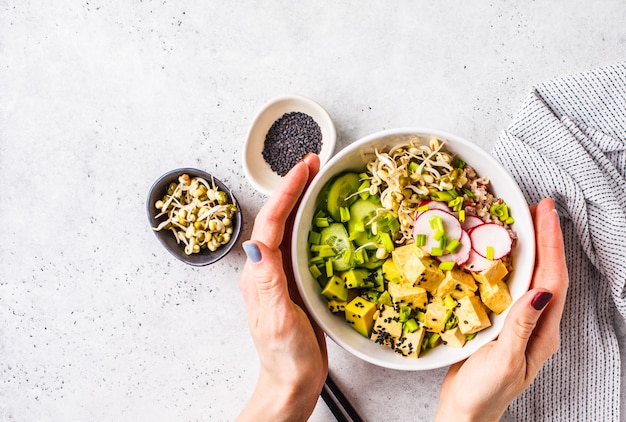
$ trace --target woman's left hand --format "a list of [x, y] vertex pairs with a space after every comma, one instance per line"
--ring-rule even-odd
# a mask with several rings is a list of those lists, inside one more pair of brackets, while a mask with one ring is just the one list
[[328, 369], [326, 345], [323, 333], [308, 317], [301, 304], [291, 268], [290, 251], [290, 229], [293, 222], [293, 211], [308, 182], [313, 178], [319, 169], [319, 160], [316, 155], [310, 154], [285, 176], [280, 186], [256, 217], [251, 239], [243, 244], [248, 258], [239, 281], [239, 286], [244, 298], [250, 330], [260, 359], [261, 366], [259, 379], [252, 397], [240, 415], [239, 420], [306, 420], [313, 411], [326, 378]]

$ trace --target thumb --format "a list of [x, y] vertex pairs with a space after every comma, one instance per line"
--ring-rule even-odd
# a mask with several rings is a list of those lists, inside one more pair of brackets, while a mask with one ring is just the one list
[[543, 311], [554, 294], [544, 289], [534, 289], [529, 291], [525, 294], [514, 304], [506, 318], [503, 329], [498, 338], [498, 345], [503, 348], [503, 356], [509, 356], [511, 359], [516, 360], [525, 354], [527, 346], [539, 319]]
[[280, 250], [272, 250], [259, 241], [250, 241], [243, 242], [242, 246], [249, 259], [245, 266], [250, 267], [250, 271], [245, 272], [250, 275], [250, 280], [244, 280], [244, 283], [253, 284], [248, 286], [251, 290], [255, 291], [258, 303], [256, 304], [260, 311], [265, 308], [270, 308], [275, 311], [289, 303], [289, 296], [286, 278], [282, 263], [282, 258]]

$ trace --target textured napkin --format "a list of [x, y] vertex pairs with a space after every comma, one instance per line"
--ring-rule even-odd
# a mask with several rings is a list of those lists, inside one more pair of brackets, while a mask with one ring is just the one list
[[492, 154], [513, 174], [530, 204], [546, 197], [554, 198], [560, 216], [565, 242], [570, 284], [561, 327], [561, 346], [558, 352], [547, 361], [534, 382], [508, 409], [504, 420], [530, 421], [618, 421], [620, 417], [620, 359], [614, 324], [614, 316], [626, 318], [626, 62], [542, 83], [535, 87], [510, 126], [500, 136]]

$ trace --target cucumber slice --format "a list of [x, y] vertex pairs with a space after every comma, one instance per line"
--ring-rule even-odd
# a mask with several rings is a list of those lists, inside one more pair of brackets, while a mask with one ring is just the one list
[[378, 208], [383, 207], [380, 203], [369, 198], [370, 199], [359, 199], [353, 203], [350, 209], [350, 219], [347, 223], [347, 227], [350, 238], [359, 246], [375, 241], [369, 230], [361, 231], [360, 228], [365, 226], [365, 223], [369, 222], [375, 215]]
[[334, 257], [329, 258], [332, 262], [335, 271], [346, 271], [354, 267], [354, 246], [349, 239], [348, 234], [343, 224], [338, 223], [331, 224], [320, 232], [320, 244], [324, 245], [328, 245], [332, 247], [336, 254]]
[[341, 207], [348, 208], [360, 196], [355, 195], [348, 199], [347, 198], [357, 192], [361, 182], [358, 174], [350, 172], [351, 173], [344, 173], [333, 179], [327, 189], [326, 200], [326, 209], [335, 221], [340, 221], [341, 216], [340, 211]]

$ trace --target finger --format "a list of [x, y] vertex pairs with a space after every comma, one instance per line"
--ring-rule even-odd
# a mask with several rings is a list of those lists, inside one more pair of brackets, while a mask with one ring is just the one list
[[258, 241], [247, 241], [242, 244], [248, 258], [246, 265], [251, 271], [244, 271], [245, 277], [241, 279], [240, 286], [248, 292], [243, 296], [249, 316], [253, 319], [266, 308], [279, 315], [285, 306], [289, 306], [290, 300], [280, 252], [270, 248]]
[[317, 155], [313, 153], [310, 153], [305, 156], [303, 160], [307, 165], [309, 168], [309, 176], [308, 183], [310, 183], [317, 174], [319, 172], [320, 166], [320, 161], [318, 155]]
[[309, 167], [303, 160], [293, 167], [283, 179], [279, 187], [273, 194], [267, 203], [261, 209], [256, 218], [252, 233], [251, 238], [264, 244], [271, 249], [276, 249], [282, 241], [284, 233], [286, 221], [304, 189], [309, 177]]
[[535, 221], [537, 252], [537, 266], [542, 269], [545, 268], [557, 268], [566, 267], [564, 253], [563, 239], [557, 214], [552, 199], [547, 198], [541, 201], [537, 206], [535, 214]]
[[498, 354], [508, 357], [513, 362], [519, 363], [523, 359], [526, 352], [527, 346], [539, 319], [543, 311], [552, 297], [552, 293], [544, 289], [535, 289], [527, 292], [517, 301], [513, 305], [505, 320], [503, 328], [499, 336], [495, 347], [501, 350]]

